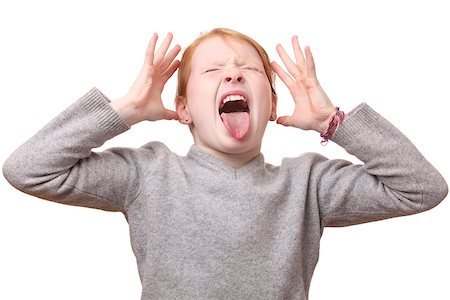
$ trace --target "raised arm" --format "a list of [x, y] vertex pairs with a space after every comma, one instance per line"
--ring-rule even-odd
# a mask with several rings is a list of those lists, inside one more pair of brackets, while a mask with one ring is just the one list
[[[362, 161], [365, 165], [354, 165], [346, 161], [322, 159], [316, 163], [313, 172], [314, 181], [312, 194], [318, 196], [322, 226], [344, 226], [421, 212], [434, 207], [447, 196], [448, 190], [446, 182], [436, 169], [424, 158], [413, 144], [396, 128], [366, 104], [362, 104], [350, 112], [333, 137], [332, 140]], [[289, 89], [295, 102], [295, 110], [291, 116], [280, 117], [277, 123], [306, 130], [311, 129], [321, 133], [327, 129], [330, 118], [334, 113], [335, 108], [319, 84], [316, 75], [313, 57], [309, 48], [305, 49], [305, 58], [298, 43], [297, 37], [293, 37], [292, 42], [296, 61], [291, 60], [282, 46], [278, 45], [277, 50], [288, 72], [284, 71], [276, 62], [272, 63], [273, 68]]]
[[13, 153], [3, 165], [4, 176], [16, 188], [26, 193], [42, 198], [71, 205], [77, 205], [116, 211], [124, 211], [140, 191], [140, 183], [138, 179], [142, 177], [142, 166], [136, 161], [141, 161], [144, 154], [151, 167], [151, 161], [157, 154], [150, 149], [138, 150], [118, 148], [96, 153], [91, 150], [98, 147], [113, 137], [129, 129], [132, 124], [145, 120], [175, 119], [177, 114], [164, 108], [161, 99], [161, 93], [164, 85], [178, 67], [178, 61], [173, 61], [181, 47], [176, 46], [166, 54], [173, 36], [168, 35], [154, 56], [154, 51], [157, 38], [156, 33], [152, 38], [146, 54], [144, 66], [130, 90], [125, 96], [111, 103], [99, 90], [94, 88], [59, 115]]

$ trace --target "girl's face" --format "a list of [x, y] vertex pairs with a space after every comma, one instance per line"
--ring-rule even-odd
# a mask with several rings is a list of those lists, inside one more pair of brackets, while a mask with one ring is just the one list
[[206, 151], [213, 152], [217, 151], [230, 154], [254, 153], [256, 156], [260, 151], [262, 139], [267, 123], [275, 115], [276, 105], [272, 99], [271, 86], [265, 73], [262, 61], [257, 51], [247, 43], [232, 39], [225, 40], [218, 37], [212, 37], [199, 44], [195, 50], [191, 62], [191, 70], [187, 86], [186, 95], [183, 108], [184, 114], [188, 116], [192, 123], [191, 129], [193, 134], [195, 144]]

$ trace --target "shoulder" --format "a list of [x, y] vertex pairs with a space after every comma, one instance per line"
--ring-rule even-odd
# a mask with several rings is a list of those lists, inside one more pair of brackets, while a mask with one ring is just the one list
[[106, 149], [103, 153], [106, 155], [110, 154], [124, 160], [142, 167], [161, 162], [162, 161], [167, 161], [171, 159], [177, 159], [178, 155], [174, 153], [164, 144], [160, 142], [150, 142], [138, 148], [126, 147], [117, 147]]
[[309, 152], [301, 155], [297, 157], [288, 158], [284, 158], [280, 167], [280, 171], [288, 173], [293, 176], [305, 176], [305, 175], [319, 179], [328, 174], [337, 172], [341, 169], [348, 166], [352, 165], [352, 162], [342, 159], [330, 159], [320, 154], [316, 153]]
[[328, 161], [328, 159], [320, 154], [311, 152], [307, 152], [295, 157], [287, 157], [283, 158], [280, 165], [273, 165], [266, 162], [265, 167], [266, 173], [279, 178], [288, 178], [295, 181], [301, 178], [309, 177], [314, 176], [315, 170], [324, 162]]
[[320, 154], [312, 152], [306, 152], [299, 156], [295, 157], [291, 157], [283, 158], [282, 162], [280, 167], [283, 169], [292, 169], [292, 168], [296, 169], [300, 166], [304, 167], [308, 166], [313, 167], [328, 160], [329, 159]]
[[144, 153], [152, 154], [158, 156], [164, 156], [173, 154], [173, 153], [164, 143], [157, 141], [152, 141], [140, 147], [140, 151]]

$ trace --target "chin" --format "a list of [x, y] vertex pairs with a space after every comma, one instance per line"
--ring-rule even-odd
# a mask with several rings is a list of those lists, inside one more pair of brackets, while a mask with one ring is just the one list
[[236, 138], [231, 134], [228, 131], [224, 126], [217, 126], [215, 132], [199, 132], [196, 130], [193, 131], [194, 140], [195, 144], [211, 151], [237, 155], [242, 154], [247, 154], [252, 152], [256, 155], [259, 154], [261, 148], [263, 132], [254, 130], [255, 126], [251, 126], [247, 133], [241, 138]]
[[240, 139], [235, 139], [234, 137], [230, 136], [225, 137], [221, 142], [221, 152], [232, 154], [240, 154], [247, 153], [252, 151], [260, 153], [259, 152], [261, 148], [262, 140], [250, 135], [250, 134]]

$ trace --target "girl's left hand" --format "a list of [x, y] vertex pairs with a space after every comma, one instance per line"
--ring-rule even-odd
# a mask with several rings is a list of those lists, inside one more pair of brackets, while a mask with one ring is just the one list
[[280, 44], [277, 45], [276, 49], [280, 57], [289, 73], [283, 70], [278, 63], [274, 62], [271, 64], [274, 71], [287, 86], [292, 96], [295, 103], [295, 108], [292, 116], [282, 116], [277, 119], [277, 123], [287, 126], [291, 126], [306, 130], [314, 130], [322, 133], [327, 129], [328, 123], [331, 117], [335, 112], [335, 108], [317, 80], [315, 66], [312, 54], [309, 47], [305, 47], [305, 56], [300, 47], [297, 36], [292, 36], [292, 44], [296, 61], [295, 64]]

